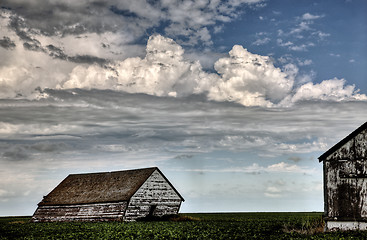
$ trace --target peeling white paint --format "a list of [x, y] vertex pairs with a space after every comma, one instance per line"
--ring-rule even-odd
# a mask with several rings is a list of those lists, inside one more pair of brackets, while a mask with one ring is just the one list
[[156, 169], [152, 174], [146, 181], [132, 197], [127, 208], [124, 220], [130, 221], [140, 217], [148, 216], [151, 206], [156, 206], [154, 213], [155, 216], [161, 216], [171, 214], [177, 214], [179, 210], [181, 203], [182, 199], [178, 196], [176, 192], [160, 173]]
[[367, 230], [367, 153], [367, 130], [365, 126], [364, 129], [358, 129], [339, 143], [340, 147], [327, 154], [326, 158], [323, 158], [324, 176], [324, 212], [326, 224], [326, 230]]

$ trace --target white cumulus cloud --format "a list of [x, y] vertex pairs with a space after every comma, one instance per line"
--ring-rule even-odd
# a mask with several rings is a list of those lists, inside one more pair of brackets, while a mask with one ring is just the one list
[[291, 101], [294, 102], [305, 100], [319, 100], [332, 101], [355, 100], [367, 100], [367, 96], [363, 94], [359, 94], [354, 85], [345, 85], [346, 81], [344, 79], [340, 79], [334, 78], [335, 79], [325, 80], [318, 84], [316, 84], [309, 82], [301, 86], [297, 89], [295, 93], [292, 97]]
[[215, 69], [218, 74], [208, 73], [202, 70], [200, 63], [187, 60], [183, 56], [184, 52], [183, 48], [171, 39], [156, 35], [148, 40], [145, 58], [128, 58], [112, 66], [113, 70], [94, 65], [88, 67], [76, 66], [70, 75], [70, 79], [61, 85], [62, 88], [89, 88], [122, 90], [131, 93], [144, 93], [152, 95], [178, 97], [193, 94], [208, 93], [209, 100], [222, 101], [233, 101], [248, 106], [269, 106], [287, 96], [292, 88], [297, 70], [294, 65], [287, 65], [283, 71], [279, 68], [274, 67], [269, 57], [250, 53], [241, 46], [236, 45], [230, 52], [228, 57], [219, 59], [215, 64]]
[[[43, 59], [43, 61], [35, 61], [43, 67], [38, 67], [22, 62], [17, 64], [12, 62], [0, 67], [0, 98], [7, 98], [21, 97], [32, 98], [46, 97], [35, 88], [66, 89], [80, 88], [85, 89], [107, 89], [132, 93], [143, 93], [156, 96], [167, 97], [183, 97], [195, 94], [203, 94], [210, 100], [224, 102], [233, 102], [248, 106], [270, 107], [275, 106], [289, 106], [299, 101], [310, 100], [338, 101], [349, 100], [367, 100], [367, 95], [359, 94], [354, 85], [347, 85], [345, 79], [332, 79], [316, 84], [309, 81], [295, 88], [295, 80], [300, 78], [297, 66], [293, 64], [286, 64], [282, 68], [276, 67], [270, 57], [252, 53], [241, 46], [235, 45], [226, 57], [219, 58], [214, 65], [215, 73], [204, 71], [199, 61], [193, 61], [186, 58], [182, 46], [171, 39], [160, 35], [153, 35], [148, 39], [145, 57], [132, 57], [103, 64], [71, 63], [62, 65], [62, 61], [46, 61], [48, 58], [42, 58], [40, 52], [31, 52], [24, 58], [35, 60]], [[21, 46], [17, 46], [18, 60], [24, 51]], [[48, 62], [49, 68], [44, 70]]]
[[214, 74], [209, 74], [203, 71], [199, 62], [193, 62], [183, 58], [184, 51], [183, 48], [171, 39], [163, 37], [160, 35], [156, 35], [149, 38], [146, 49], [146, 55], [143, 59], [138, 57], [132, 58], [128, 58], [123, 61], [117, 62], [111, 67], [114, 69], [105, 68], [95, 65], [87, 67], [79, 66], [73, 69], [69, 80], [62, 84], [62, 88], [86, 88], [109, 89], [120, 90], [132, 93], [144, 93], [159, 96], [184, 96], [195, 93], [200, 93], [209, 88], [218, 77]]
[[237, 45], [229, 52], [229, 57], [219, 59], [215, 64], [215, 69], [221, 77], [217, 84], [211, 88], [208, 97], [213, 100], [222, 101], [232, 101], [240, 103], [246, 106], [270, 106], [275, 102], [280, 100], [286, 96], [292, 88], [294, 81], [294, 66], [289, 65], [285, 71], [275, 67], [271, 62], [269, 57], [250, 53], [241, 46]]

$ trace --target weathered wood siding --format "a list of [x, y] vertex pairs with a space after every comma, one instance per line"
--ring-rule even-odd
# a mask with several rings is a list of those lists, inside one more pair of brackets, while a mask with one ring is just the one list
[[364, 130], [346, 143], [341, 147], [325, 159], [324, 163], [324, 182], [325, 214], [327, 220], [342, 220], [349, 221], [353, 220], [357, 221], [361, 220], [362, 221], [367, 220], [367, 137], [367, 130]]
[[120, 202], [118, 203], [100, 203], [96, 204], [74, 205], [50, 206], [39, 206], [36, 211], [31, 220], [33, 222], [42, 222], [65, 221], [105, 221], [122, 220], [127, 206], [127, 202]]
[[362, 160], [362, 159], [366, 160], [367, 156], [367, 129], [362, 131], [352, 139], [347, 142], [341, 147], [336, 151], [335, 151], [326, 158], [326, 161], [345, 160]]
[[140, 217], [145, 217], [150, 213], [152, 206], [156, 206], [152, 214], [155, 216], [161, 216], [169, 214], [177, 214], [179, 210], [182, 200], [171, 186], [161, 174], [156, 170], [152, 174], [132, 197], [127, 208], [124, 219], [128, 221], [134, 220]]
[[350, 220], [355, 219], [367, 218], [367, 162], [359, 160], [355, 160], [353, 161], [329, 161], [324, 163], [327, 170], [326, 175], [326, 188], [325, 186], [326, 194], [325, 204], [326, 210], [326, 216], [330, 218], [341, 220], [342, 219]]

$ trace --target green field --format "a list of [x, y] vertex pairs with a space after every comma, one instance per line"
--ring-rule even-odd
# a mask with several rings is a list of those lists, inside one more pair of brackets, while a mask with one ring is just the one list
[[181, 214], [177, 217], [166, 221], [138, 222], [95, 222], [39, 223], [29, 223], [30, 217], [6, 217], [0, 218], [0, 239], [367, 239], [367, 232], [358, 231], [323, 233], [322, 213], [216, 213], [211, 214], [207, 213], [203, 214], [196, 213], [194, 214]]

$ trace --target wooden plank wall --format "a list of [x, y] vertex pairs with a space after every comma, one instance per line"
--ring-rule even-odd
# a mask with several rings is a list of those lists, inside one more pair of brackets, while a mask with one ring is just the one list
[[93, 204], [77, 205], [55, 206], [39, 206], [36, 211], [31, 220], [33, 222], [41, 222], [64, 221], [105, 221], [122, 220], [127, 206], [127, 202], [120, 202], [118, 203], [103, 203]]
[[324, 188], [325, 194], [325, 213], [328, 220], [367, 220], [367, 130], [365, 130], [346, 143], [339, 149], [329, 156], [324, 162], [324, 178], [325, 184]]
[[156, 216], [161, 216], [171, 214], [177, 214], [179, 210], [181, 203], [181, 199], [175, 191], [159, 172], [156, 169], [152, 174], [140, 188], [132, 197], [127, 208], [124, 220], [129, 221], [134, 220], [140, 217], [144, 217], [148, 215], [152, 206], [156, 206], [153, 215]]

